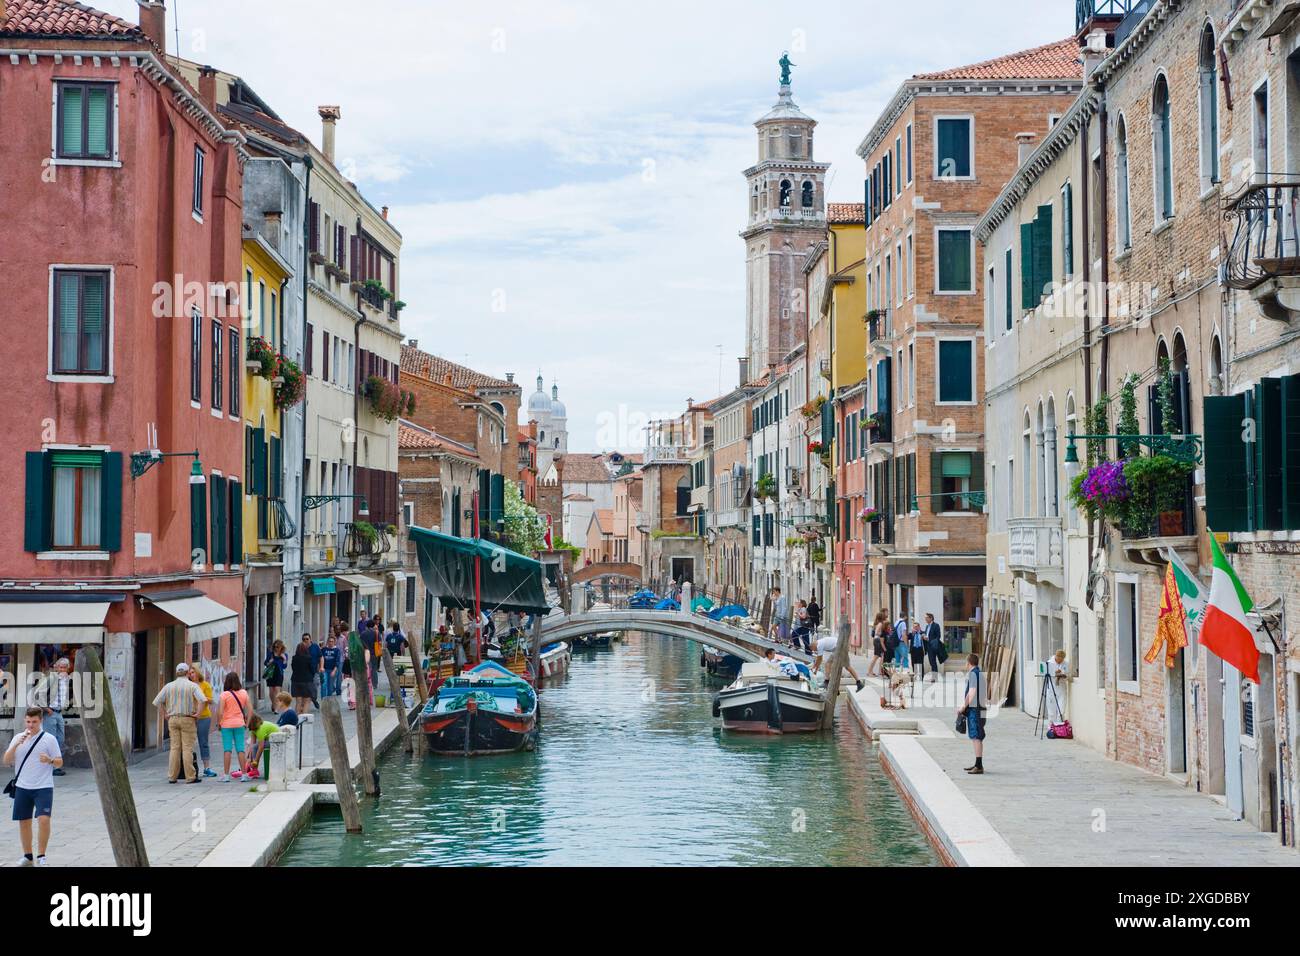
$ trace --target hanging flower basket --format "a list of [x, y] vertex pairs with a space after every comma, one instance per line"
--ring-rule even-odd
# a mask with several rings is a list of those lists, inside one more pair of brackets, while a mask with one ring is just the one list
[[809, 453], [821, 455], [825, 450], [825, 445], [819, 440], [809, 442], [807, 449]]
[[302, 401], [305, 395], [306, 377], [299, 365], [286, 357], [279, 355], [278, 374], [271, 380], [276, 387], [274, 399], [276, 407], [282, 409], [291, 407]]
[[257, 336], [248, 338], [246, 347], [245, 367], [270, 381], [276, 374], [280, 356], [263, 337]]
[[865, 522], [873, 522], [883, 520], [884, 514], [873, 507], [865, 507], [858, 512], [858, 518]]
[[377, 416], [389, 422], [396, 420], [408, 406], [410, 400], [408, 395], [391, 382], [377, 376], [369, 376], [365, 382], [364, 393], [368, 400], [371, 411]]

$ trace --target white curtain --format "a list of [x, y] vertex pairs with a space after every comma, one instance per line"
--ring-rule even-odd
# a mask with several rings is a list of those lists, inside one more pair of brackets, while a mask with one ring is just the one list
[[70, 467], [55, 467], [53, 471], [54, 503], [53, 513], [54, 517], [54, 528], [53, 543], [55, 547], [76, 547], [75, 534], [76, 468]]
[[82, 486], [81, 519], [81, 546], [93, 548], [100, 546], [101, 511], [101, 468], [82, 468], [81, 473]]

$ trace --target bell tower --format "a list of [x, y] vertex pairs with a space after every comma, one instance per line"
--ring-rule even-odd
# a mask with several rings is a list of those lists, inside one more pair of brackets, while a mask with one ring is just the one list
[[752, 375], [757, 375], [770, 364], [780, 363], [785, 355], [806, 339], [809, 304], [803, 301], [802, 258], [815, 244], [825, 238], [826, 224], [824, 187], [829, 164], [814, 160], [814, 121], [793, 102], [789, 71], [794, 64], [784, 55], [777, 103], [754, 124], [757, 131], [757, 163], [744, 171], [747, 188], [747, 226], [739, 233], [746, 243], [746, 353]]

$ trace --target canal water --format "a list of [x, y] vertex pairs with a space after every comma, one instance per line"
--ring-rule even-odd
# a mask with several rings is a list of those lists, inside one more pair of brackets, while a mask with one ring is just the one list
[[936, 859], [852, 718], [841, 706], [833, 733], [774, 737], [723, 732], [710, 712], [714, 686], [704, 677], [696, 643], [632, 632], [611, 649], [576, 652], [568, 675], [546, 682], [541, 698], [542, 734], [537, 752], [469, 759], [427, 756], [417, 764], [397, 747], [380, 761], [383, 796], [377, 801], [363, 800], [363, 835], [347, 836], [336, 808], [323, 807], [279, 861], [282, 866], [571, 864], [575, 865], [935, 865]]

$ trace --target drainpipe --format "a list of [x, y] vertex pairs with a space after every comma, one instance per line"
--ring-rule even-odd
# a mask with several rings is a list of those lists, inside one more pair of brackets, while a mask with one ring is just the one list
[[[1108, 364], [1109, 338], [1107, 331], [1109, 324], [1109, 231], [1107, 227], [1102, 233], [1101, 320], [1101, 355], [1099, 361], [1099, 368], [1103, 389], [1108, 384]], [[1108, 142], [1108, 114], [1105, 90], [1101, 90], [1102, 98], [1099, 113], [1099, 132], [1102, 161], [1101, 168], [1101, 187], [1103, 196], [1108, 197], [1109, 181], [1107, 160]], [[1118, 717], [1117, 664], [1113, 663], [1116, 669], [1107, 668], [1106, 682], [1111, 698], [1111, 737], [1114, 742], [1112, 759], [1118, 759]], [[1105, 621], [1103, 613], [1098, 628], [1098, 637], [1104, 650], [1105, 638]], [[1091, 396], [1091, 375], [1088, 381], [1088, 395]], [[1113, 680], [1111, 674], [1117, 674]]]
[[[300, 629], [305, 630], [305, 607], [307, 599], [305, 569], [305, 514], [302, 504], [309, 475], [306, 443], [308, 399], [308, 391], [305, 387], [302, 405], [303, 439], [300, 470], [301, 480], [297, 504], [298, 510], [299, 582], [302, 587]], [[310, 183], [313, 164], [309, 150], [302, 155], [306, 171], [303, 189], [303, 229], [304, 249], [302, 261], [302, 339], [304, 346], [304, 367], [306, 350], [312, 346], [308, 338], [308, 285], [310, 273]]]

